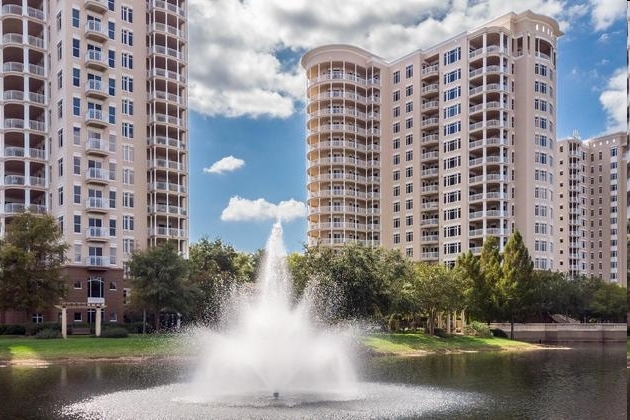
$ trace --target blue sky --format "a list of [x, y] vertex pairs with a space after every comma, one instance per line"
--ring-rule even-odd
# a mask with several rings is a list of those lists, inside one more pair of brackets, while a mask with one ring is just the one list
[[384, 11], [380, 1], [357, 0], [312, 2], [305, 0], [190, 0], [190, 141], [190, 238], [192, 244], [203, 237], [218, 238], [242, 251], [252, 252], [264, 246], [276, 217], [283, 217], [284, 239], [288, 251], [300, 251], [306, 240], [305, 116], [303, 99], [305, 82], [299, 67], [299, 58], [310, 48], [327, 43], [351, 43], [389, 60], [431, 45], [509, 11], [533, 10], [556, 18], [565, 32], [558, 45], [557, 136], [563, 138], [578, 130], [583, 139], [626, 128], [626, 2], [619, 0], [587, 0], [581, 1], [537, 0], [512, 2], [501, 0], [454, 1], [430, 0], [398, 0]]

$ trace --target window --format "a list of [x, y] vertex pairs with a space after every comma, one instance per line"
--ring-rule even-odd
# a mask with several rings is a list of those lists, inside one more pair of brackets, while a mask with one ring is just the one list
[[79, 58], [80, 56], [80, 40], [78, 39], [73, 39], [72, 42], [72, 53], [73, 57]]
[[81, 131], [80, 127], [73, 127], [73, 144], [78, 145], [82, 144], [81, 143]]
[[400, 172], [399, 170], [395, 170], [394, 172], [393, 170], [393, 181], [398, 181], [400, 178]]
[[58, 119], [64, 118], [63, 117], [63, 101], [61, 100], [60, 99], [57, 103], [57, 113]]
[[405, 219], [405, 225], [408, 226], [413, 226], [413, 215], [407, 215]]
[[444, 186], [446, 187], [460, 184], [461, 182], [461, 175], [459, 172], [458, 174], [454, 174], [450, 175], [444, 177]]
[[111, 11], [115, 11], [115, 0], [108, 0], [108, 9]]
[[444, 160], [444, 169], [446, 170], [448, 169], [452, 169], [461, 166], [461, 156], [455, 156]]
[[394, 118], [396, 118], [400, 116], [400, 108], [401, 107], [398, 106], [394, 107], [392, 113]]
[[111, 124], [115, 124], [116, 122], [116, 110], [115, 106], [110, 105], [108, 109], [109, 111], [109, 123]]
[[123, 197], [122, 195], [123, 201], [123, 207], [128, 208], [133, 208], [134, 206], [134, 194], [130, 192], [123, 192]]
[[129, 99], [123, 99], [122, 102], [122, 114], [125, 115], [133, 115], [133, 101]]
[[406, 241], [407, 242], [412, 242], [413, 240], [413, 232], [409, 231], [405, 233]]
[[134, 184], [134, 171], [133, 169], [123, 168], [122, 175], [122, 183], [130, 185]]
[[444, 135], [448, 135], [457, 133], [461, 131], [461, 123], [462, 122], [458, 121], [457, 122], [451, 123], [444, 126]]
[[116, 236], [116, 219], [110, 219], [109, 224], [109, 236], [114, 237]]
[[444, 244], [444, 253], [447, 254], [457, 254], [461, 253], [461, 245], [460, 241], [455, 243], [450, 243]]
[[461, 149], [461, 139], [457, 139], [451, 140], [444, 143], [444, 152], [450, 152]]
[[58, 176], [61, 177], [63, 176], [63, 158], [59, 158], [61, 159], [58, 159]]
[[393, 74], [393, 83], [396, 84], [400, 82], [400, 71], [395, 71]]
[[400, 100], [400, 91], [398, 90], [393, 92], [393, 101], [396, 102]]
[[412, 210], [413, 208], [413, 199], [407, 199], [405, 203], [405, 209], [408, 210]]
[[62, 89], [63, 85], [63, 74], [62, 70], [58, 70], [60, 71], [57, 74], [57, 89]]
[[400, 226], [400, 218], [394, 218], [393, 221], [393, 227], [395, 228], [399, 228]]
[[81, 106], [80, 102], [81, 102], [80, 98], [74, 97], [73, 100], [73, 115], [76, 116], [80, 116], [81, 114]]
[[133, 162], [134, 160], [134, 150], [133, 146], [127, 145], [123, 145], [122, 148], [123, 161], [128, 162]]
[[73, 8], [72, 11], [72, 26], [75, 28], [79, 28], [80, 26], [80, 11], [77, 9]]
[[392, 132], [395, 133], [399, 133], [400, 131], [400, 124], [399, 122], [395, 122], [392, 126]]
[[411, 129], [413, 126], [413, 119], [412, 117], [405, 119], [405, 125], [406, 129]]
[[73, 156], [73, 174], [78, 175], [82, 174], [81, 173], [81, 158], [78, 156]]
[[398, 154], [394, 155], [392, 160], [394, 165], [396, 165], [400, 163], [400, 156], [401, 155]]
[[58, 147], [63, 147], [63, 129], [59, 129], [57, 133]]
[[123, 215], [122, 222], [123, 230], [128, 231], [133, 231], [134, 229], [134, 216], [127, 215]]
[[393, 212], [400, 212], [400, 204], [399, 202], [395, 202], [394, 204], [393, 202]]
[[412, 95], [413, 95], [413, 85], [408, 85], [410, 86], [406, 86], [405, 93], [406, 96], [408, 97]]
[[109, 39], [114, 40], [115, 40], [115, 22], [109, 21], [108, 24], [108, 35]]
[[397, 138], [393, 139], [393, 149], [395, 150], [400, 148], [400, 138]]
[[113, 78], [109, 78], [108, 81], [108, 92], [111, 97], [115, 96], [116, 92], [116, 80]]
[[61, 11], [57, 13], [56, 18], [56, 27], [58, 33], [62, 28], [62, 15]]
[[405, 137], [405, 145], [409, 146], [413, 144], [413, 134], [407, 134]]
[[130, 139], [134, 138], [134, 128], [132, 123], [124, 122], [122, 124], [122, 134], [124, 138], [130, 138]]
[[409, 194], [413, 192], [413, 183], [409, 182], [411, 183], [406, 183], [405, 187], [405, 191], [408, 195]]
[[413, 176], [413, 167], [411, 166], [405, 168], [405, 176], [408, 178]]
[[[100, 277], [94, 276], [90, 276], [87, 281], [88, 299], [93, 298], [104, 298], [104, 280]], [[98, 257], [102, 257], [102, 255], [98, 255]]]
[[456, 86], [458, 87], [451, 88], [444, 92], [444, 101], [452, 100], [461, 96], [461, 86]]
[[74, 215], [73, 220], [73, 229], [74, 233], [81, 233], [81, 215]]
[[452, 64], [453, 63], [461, 59], [461, 49], [462, 48], [458, 47], [456, 48], [451, 50], [445, 53], [444, 54], [444, 65]]
[[414, 102], [410, 101], [405, 104], [405, 109], [407, 113], [412, 112], [413, 110], [413, 103]]
[[133, 32], [129, 30], [125, 29], [122, 30], [122, 35], [121, 40], [124, 45], [133, 46]]
[[449, 226], [444, 228], [444, 236], [446, 237], [450, 237], [457, 236], [461, 235], [461, 225], [455, 225], [453, 226]]
[[73, 188], [73, 202], [76, 204], [80, 204], [81, 202], [81, 186], [79, 185], [74, 185]]
[[131, 23], [133, 23], [133, 10], [130, 8], [126, 6], [122, 6], [121, 9], [121, 19], [126, 22]]
[[78, 87], [80, 87], [80, 69], [78, 68], [73, 68], [73, 77], [72, 75], [73, 82], [73, 86]]
[[407, 150], [405, 154], [405, 160], [408, 162], [412, 160], [413, 160], [413, 151], [411, 150]]
[[452, 220], [459, 219], [461, 216], [461, 210], [460, 208], [457, 208], [453, 209], [445, 210], [443, 213], [444, 220]]
[[459, 191], [453, 191], [445, 194], [444, 197], [444, 202], [445, 204], [450, 203], [457, 202], [461, 200], [461, 191], [457, 190]]
[[457, 69], [452, 71], [445, 74], [444, 77], [444, 84], [451, 83], [460, 79], [461, 79], [461, 69]]
[[133, 253], [135, 246], [134, 240], [129, 238], [123, 238], [123, 254], [129, 254]]
[[396, 244], [400, 243], [400, 234], [396, 233], [394, 234], [393, 235], [393, 243]]
[[111, 209], [115, 209], [116, 207], [116, 191], [110, 191], [109, 194], [109, 206]]
[[59, 62], [62, 58], [62, 43], [63, 42], [59, 41], [56, 46], [57, 55], [57, 59]]
[[108, 53], [108, 66], [111, 68], [115, 68], [115, 51], [113, 50], [109, 50]]
[[400, 196], [400, 186], [394, 186], [393, 189], [393, 196], [396, 197]]
[[122, 76], [122, 90], [126, 92], [133, 92], [133, 78], [129, 76]]
[[406, 78], [411, 78], [413, 75], [413, 65], [408, 65], [407, 67], [406, 65], [405, 74]]
[[133, 69], [133, 55], [129, 53], [122, 53], [121, 56], [122, 63], [122, 67], [128, 69]]
[[461, 105], [460, 103], [444, 108], [444, 118], [448, 118], [453, 117], [460, 114], [461, 112]]

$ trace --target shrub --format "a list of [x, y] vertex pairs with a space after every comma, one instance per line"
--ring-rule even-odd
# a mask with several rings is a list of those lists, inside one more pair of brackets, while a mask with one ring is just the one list
[[4, 325], [0, 325], [0, 335], [24, 335], [26, 334], [26, 330], [25, 326], [16, 324], [8, 324]]
[[41, 329], [35, 336], [35, 338], [40, 339], [52, 339], [61, 338], [61, 332], [55, 329]]
[[477, 321], [473, 321], [472, 323], [466, 326], [465, 331], [466, 335], [488, 338], [492, 337], [493, 335], [488, 325]]
[[445, 329], [441, 328], [434, 328], [434, 336], [436, 336], [442, 338], [448, 338], [449, 336], [449, 334], [447, 334]]
[[61, 324], [57, 323], [40, 323], [36, 324], [32, 324], [27, 327], [28, 335], [36, 335], [40, 332], [44, 330], [54, 330], [60, 332], [61, 330]]
[[495, 337], [504, 338], [508, 338], [508, 337], [507, 333], [503, 330], [499, 328], [494, 328], [496, 329], [491, 329], [492, 335]]
[[124, 338], [128, 336], [128, 332], [126, 328], [122, 327], [114, 326], [113, 327], [109, 327], [104, 329], [103, 330], [100, 337], [105, 338]]

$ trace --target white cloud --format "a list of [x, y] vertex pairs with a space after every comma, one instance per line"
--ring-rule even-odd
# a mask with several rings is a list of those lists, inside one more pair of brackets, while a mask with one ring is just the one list
[[590, 0], [591, 18], [595, 30], [600, 31], [604, 30], [611, 26], [616, 20], [625, 18], [627, 13], [626, 9], [627, 7], [626, 2], [619, 0]]
[[268, 220], [274, 220], [289, 221], [300, 218], [305, 217], [307, 213], [305, 203], [292, 199], [275, 204], [267, 202], [265, 199], [261, 198], [254, 200], [245, 199], [238, 196], [230, 197], [228, 205], [222, 212], [221, 217], [221, 221], [246, 221], [251, 220], [255, 221]]
[[627, 131], [627, 118], [626, 111], [627, 101], [626, 96], [627, 70], [626, 66], [615, 70], [608, 82], [607, 86], [601, 93], [599, 98], [604, 110], [606, 114], [606, 132]]
[[[435, 44], [464, 31], [479, 26], [493, 18], [512, 11], [518, 12], [528, 9], [557, 18], [564, 31], [570, 26], [571, 22], [587, 13], [586, 3], [572, 4], [566, 0], [524, 0], [517, 2], [501, 0], [452, 1], [432, 0], [367, 1], [363, 0], [247, 0], [191, 0], [189, 10], [190, 51], [189, 55], [190, 103], [192, 109], [210, 116], [287, 118], [296, 112], [298, 102], [303, 100], [305, 81], [298, 59], [306, 51], [317, 46], [332, 43], [354, 44], [389, 60]], [[596, 11], [605, 11], [608, 0], [603, 0]], [[601, 19], [606, 19], [607, 11]]]
[[245, 165], [245, 161], [241, 159], [236, 158], [232, 155], [225, 157], [214, 163], [210, 167], [202, 169], [204, 173], [214, 173], [221, 174], [227, 172], [235, 171]]

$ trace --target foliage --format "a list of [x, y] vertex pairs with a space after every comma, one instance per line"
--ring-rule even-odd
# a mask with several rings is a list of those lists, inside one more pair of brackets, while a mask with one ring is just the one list
[[59, 323], [47, 322], [49, 323], [39, 323], [27, 325], [27, 328], [26, 328], [28, 335], [36, 335], [41, 331], [46, 329], [51, 330], [55, 330], [61, 332], [61, 324]]
[[497, 237], [491, 236], [484, 241], [481, 252], [479, 264], [480, 268], [481, 278], [478, 283], [479, 290], [473, 295], [474, 302], [472, 306], [476, 309], [479, 316], [486, 321], [489, 322], [497, 317], [499, 305], [496, 289], [501, 278], [501, 257], [499, 249], [499, 241]]
[[7, 225], [5, 236], [0, 242], [0, 309], [10, 309], [27, 312], [46, 309], [51, 303], [59, 301], [65, 294], [65, 282], [61, 274], [61, 266], [65, 261], [65, 255], [68, 245], [62, 242], [62, 233], [55, 219], [49, 215], [37, 215], [27, 212], [15, 216]]
[[100, 338], [123, 338], [128, 337], [128, 332], [127, 328], [114, 326], [115, 327], [109, 327], [102, 330]]
[[128, 263], [131, 276], [132, 294], [132, 302], [136, 307], [145, 309], [154, 314], [155, 328], [159, 331], [159, 313], [166, 311], [185, 313], [191, 306], [196, 291], [187, 280], [188, 267], [186, 262], [178, 252], [174, 244], [170, 242], [166, 242], [155, 247], [144, 250], [135, 251]]
[[430, 335], [434, 335], [438, 313], [455, 307], [457, 298], [455, 278], [443, 265], [420, 262], [415, 264], [414, 276], [412, 282], [412, 292], [413, 300], [428, 316], [427, 330]]
[[0, 324], [0, 335], [25, 335], [26, 333], [26, 328], [24, 325], [14, 324]]
[[493, 334], [488, 325], [477, 321], [474, 321], [467, 325], [465, 331], [466, 335], [489, 338], [493, 336]]
[[491, 329], [491, 332], [493, 337], [504, 338], [508, 338], [508, 335], [503, 330], [499, 328], [494, 328], [496, 329]]
[[219, 239], [212, 241], [203, 237], [199, 242], [192, 245], [189, 250], [190, 278], [198, 292], [195, 298], [195, 310], [192, 318], [210, 323], [217, 323], [224, 308], [228, 297], [237, 286], [254, 281], [260, 260], [262, 256], [262, 250], [254, 254], [248, 254], [237, 252], [232, 246], [225, 244]]
[[607, 320], [619, 322], [623, 322], [627, 315], [627, 292], [625, 288], [616, 284], [608, 283], [602, 283], [593, 295], [593, 298], [589, 307], [593, 313], [594, 316], [600, 320]]
[[38, 339], [54, 339], [61, 338], [61, 332], [55, 329], [42, 329], [34, 336]]

